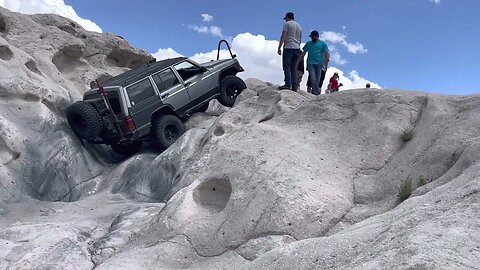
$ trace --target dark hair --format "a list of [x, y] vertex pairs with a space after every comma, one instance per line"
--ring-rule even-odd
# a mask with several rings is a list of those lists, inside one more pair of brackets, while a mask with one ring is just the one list
[[285, 16], [285, 18], [292, 19], [294, 19], [294, 13], [292, 12], [287, 12]]

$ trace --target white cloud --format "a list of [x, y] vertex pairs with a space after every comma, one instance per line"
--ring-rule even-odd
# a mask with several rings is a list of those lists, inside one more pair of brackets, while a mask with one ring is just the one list
[[207, 33], [209, 32], [209, 28], [206, 26], [199, 26], [195, 24], [193, 25], [189, 25], [189, 29], [190, 28], [195, 31], [199, 33]]
[[189, 28], [199, 33], [204, 33], [211, 34], [212, 36], [221, 38], [225, 38], [220, 27], [216, 26], [212, 26], [198, 25], [194, 24], [192, 25], [188, 25]]
[[210, 32], [213, 36], [222, 37], [223, 37], [222, 30], [220, 27], [216, 26], [210, 26], [209, 28]]
[[153, 53], [152, 52], [152, 56], [156, 58], [157, 60], [161, 60], [170, 58], [174, 58], [184, 56], [173, 49], [172, 48], [168, 48], [166, 49], [158, 49], [157, 52]]
[[15, 12], [18, 12], [26, 14], [47, 13], [56, 14], [61, 16], [66, 17], [76, 22], [80, 25], [87, 30], [101, 33], [102, 29], [95, 23], [90, 20], [82, 18], [75, 11], [72, 6], [65, 4], [64, 0], [0, 0], [0, 6], [1, 6]]
[[438, 5], [439, 4], [441, 3], [441, 0], [429, 0], [429, 1], [434, 3]]
[[[278, 84], [283, 84], [282, 58], [277, 53], [278, 41], [274, 40], [268, 40], [262, 35], [255, 35], [248, 33], [242, 33], [233, 38], [231, 45], [233, 51], [238, 57], [239, 62], [246, 71], [238, 75], [243, 78], [254, 78]], [[357, 71], [353, 71], [345, 75], [343, 71], [335, 67], [330, 67], [327, 72], [326, 82], [332, 75], [335, 70], [341, 75], [340, 81], [344, 84], [343, 89], [360, 88], [365, 87], [366, 83], [370, 83], [374, 87], [379, 87], [379, 85], [365, 78], [361, 77]], [[217, 53], [216, 49], [209, 52], [198, 53], [189, 58], [200, 63], [211, 61], [216, 59]], [[220, 59], [230, 58], [228, 50], [222, 49], [220, 55]], [[305, 90], [305, 87], [307, 75], [305, 75], [301, 85], [301, 89]], [[154, 56], [159, 60], [163, 59], [155, 53]], [[159, 51], [164, 52], [170, 49], [159, 50]], [[170, 53], [177, 52], [171, 49]], [[324, 83], [325, 86], [329, 83]]]
[[347, 41], [347, 36], [344, 34], [336, 32], [328, 31], [326, 31], [321, 33], [321, 37], [320, 38], [328, 42], [330, 42], [336, 44], [340, 44], [344, 46], [349, 52], [355, 54], [359, 53], [362, 54], [368, 52], [368, 50], [360, 43], [359, 42], [351, 43]]
[[339, 65], [343, 65], [347, 63], [348, 63], [348, 61], [342, 57], [338, 50], [337, 49], [334, 45], [330, 45], [329, 48], [330, 54], [330, 58], [331, 62]]
[[214, 20], [214, 17], [212, 15], [206, 14], [201, 14], [202, 20], [204, 22], [210, 22]]

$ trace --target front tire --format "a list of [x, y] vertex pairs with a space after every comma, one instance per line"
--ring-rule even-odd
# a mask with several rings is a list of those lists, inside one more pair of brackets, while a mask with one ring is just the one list
[[183, 123], [179, 118], [174, 115], [164, 115], [160, 117], [153, 120], [151, 130], [151, 139], [153, 143], [158, 150], [162, 151], [166, 149], [172, 145], [186, 130], [186, 129]]
[[234, 104], [237, 97], [246, 87], [246, 85], [244, 81], [240, 78], [236, 76], [231, 75], [227, 75], [222, 81], [220, 88], [220, 96], [217, 100], [223, 105], [229, 107], [233, 107]]
[[103, 129], [103, 125], [102, 118], [96, 110], [90, 103], [83, 101], [77, 101], [68, 107], [66, 113], [67, 120], [74, 133], [82, 139], [88, 140], [92, 140], [101, 134]]
[[142, 143], [141, 141], [135, 141], [135, 142], [115, 144], [112, 144], [111, 147], [114, 152], [120, 155], [128, 157], [138, 153], [141, 147]]

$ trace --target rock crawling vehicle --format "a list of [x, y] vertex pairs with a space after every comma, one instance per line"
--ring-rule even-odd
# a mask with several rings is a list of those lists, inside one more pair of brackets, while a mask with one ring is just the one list
[[[211, 100], [216, 98], [222, 105], [230, 107], [234, 105], [236, 98], [246, 87], [244, 81], [235, 74], [244, 71], [231, 50], [227, 41], [223, 40], [218, 43], [217, 60], [202, 64], [197, 63], [184, 57], [173, 58], [160, 61], [152, 60], [145, 64], [130, 70], [124, 73], [97, 84], [97, 88], [85, 92], [82, 101], [78, 101], [69, 106], [66, 113], [67, 120], [72, 129], [80, 139], [96, 144], [103, 144], [110, 145], [113, 151], [121, 155], [129, 156], [139, 151], [143, 141], [150, 141], [161, 151], [165, 150], [179, 138], [186, 130], [183, 122], [193, 113], [206, 111]], [[219, 60], [221, 42], [225, 42], [231, 55], [231, 59]]]

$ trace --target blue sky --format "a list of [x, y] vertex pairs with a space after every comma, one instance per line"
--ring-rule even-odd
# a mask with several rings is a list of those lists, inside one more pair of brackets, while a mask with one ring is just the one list
[[[279, 83], [281, 69], [274, 66], [282, 61], [275, 54], [275, 46], [271, 41], [278, 41], [285, 12], [292, 10], [304, 30], [303, 41], [308, 41], [308, 31], [315, 29], [326, 34], [328, 44], [333, 47], [339, 60], [331, 64], [343, 72], [346, 80], [350, 79], [354, 85], [368, 81], [375, 82], [383, 87], [396, 88], [455, 94], [478, 93], [480, 89], [479, 63], [480, 21], [478, 15], [480, 0], [326, 0], [318, 1], [248, 0], [240, 1], [200, 0], [164, 1], [142, 0], [65, 0], [64, 4], [72, 6], [80, 17], [93, 21], [105, 32], [113, 32], [124, 37], [135, 46], [143, 48], [153, 53], [160, 49], [170, 48], [185, 56], [212, 52], [221, 36], [233, 39], [240, 60], [253, 70], [249, 75]], [[202, 14], [212, 15], [213, 21], [202, 21]], [[257, 57], [255, 52], [260, 46], [263, 51]], [[264, 73], [270, 67], [276, 72]], [[270, 62], [270, 65], [262, 66], [263, 62]], [[267, 52], [273, 46], [273, 54]], [[64, 0], [53, 0], [60, 3]], [[247, 37], [244, 33], [253, 34]]]

